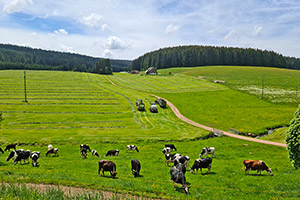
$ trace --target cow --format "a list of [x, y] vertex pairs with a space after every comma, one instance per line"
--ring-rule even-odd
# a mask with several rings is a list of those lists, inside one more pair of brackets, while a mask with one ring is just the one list
[[131, 151], [135, 152], [134, 151], [136, 150], [139, 154], [139, 151], [136, 145], [127, 145], [126, 148], [126, 152]]
[[248, 173], [248, 175], [250, 170], [257, 170], [257, 174], [259, 171], [261, 176], [261, 170], [266, 170], [270, 176], [274, 176], [273, 175], [271, 168], [270, 168], [266, 165], [264, 161], [258, 160], [244, 160], [243, 163], [245, 167], [245, 175], [247, 171]]
[[4, 152], [2, 148], [0, 146], [0, 151], [3, 155]]
[[30, 156], [30, 157], [32, 161], [32, 166], [34, 167], [38, 167], [38, 163], [37, 160], [38, 160], [40, 156], [40, 152], [37, 152], [35, 151], [31, 153]]
[[116, 170], [116, 166], [114, 162], [106, 160], [99, 160], [99, 166], [98, 173], [99, 175], [101, 170], [104, 177], [104, 171], [109, 171], [111, 175], [112, 179], [113, 178], [115, 177], [117, 173]]
[[170, 148], [175, 150], [176, 152], [177, 150], [174, 144], [165, 144], [165, 147], [170, 147]]
[[189, 156], [177, 156], [174, 161], [174, 165], [177, 165], [179, 163], [184, 164], [185, 167], [187, 167], [190, 159]]
[[48, 150], [46, 154], [46, 158], [49, 154], [50, 157], [51, 154], [55, 154], [53, 155], [58, 156], [58, 148], [53, 148], [53, 147], [50, 143], [48, 146]]
[[109, 156], [118, 156], [119, 154], [119, 150], [109, 150], [104, 157]]
[[199, 158], [201, 158], [204, 154], [205, 156], [206, 158], [208, 154], [212, 154], [212, 157], [214, 157], [215, 152], [215, 148], [213, 147], [205, 147], [204, 149], [203, 147], [201, 154], [200, 152]]
[[208, 173], [209, 173], [211, 168], [212, 160], [212, 158], [208, 157], [210, 158], [199, 159], [195, 160], [194, 164], [193, 165], [190, 169], [190, 173], [193, 173], [196, 168], [197, 173], [198, 171], [199, 167], [201, 171], [201, 175], [202, 173], [202, 168], [207, 168], [208, 170], [207, 174]]
[[171, 162], [174, 163], [176, 158], [177, 159], [178, 159], [182, 156], [179, 154], [165, 154], [165, 158], [166, 158], [165, 162], [165, 166], [169, 166], [170, 161]]
[[169, 147], [165, 147], [162, 151], [162, 152], [164, 155], [171, 152], [171, 148]]
[[22, 149], [17, 149], [19, 150], [14, 150], [10, 152], [9, 156], [6, 158], [6, 161], [9, 161], [11, 159], [15, 160], [15, 159], [20, 152], [25, 151]]
[[99, 155], [97, 151], [96, 150], [92, 150], [92, 156], [100, 157], [99, 156]]
[[20, 160], [20, 164], [23, 159], [25, 165], [25, 160], [27, 160], [29, 164], [29, 160], [31, 152], [30, 150], [25, 150], [27, 151], [22, 151], [19, 153], [18, 154], [15, 160], [14, 161], [14, 165], [16, 165]]
[[82, 148], [86, 148], [85, 149], [90, 151], [91, 153], [91, 150], [89, 146], [90, 145], [82, 144], [80, 146], [80, 151]]
[[81, 148], [81, 151], [80, 152], [83, 158], [86, 158], [87, 154], [87, 149], [85, 148]]
[[137, 175], [138, 177], [140, 172], [141, 166], [141, 165], [139, 161], [135, 159], [132, 159], [131, 162], [131, 169], [132, 173], [136, 179]]
[[16, 147], [17, 143], [13, 143], [15, 144], [8, 144], [5, 149], [4, 151], [8, 151], [6, 150], [10, 151], [10, 149], [12, 149], [16, 150]]
[[183, 188], [185, 193], [188, 194], [189, 194], [189, 189], [186, 184], [186, 180], [185, 175], [183, 171], [183, 168], [185, 168], [183, 164], [179, 163], [178, 165], [172, 167], [170, 171], [171, 176], [171, 180], [175, 183], [174, 186], [175, 188], [176, 184], [181, 184]]

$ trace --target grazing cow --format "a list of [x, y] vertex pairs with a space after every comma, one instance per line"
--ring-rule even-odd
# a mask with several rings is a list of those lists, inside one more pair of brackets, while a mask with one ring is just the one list
[[119, 154], [119, 150], [109, 150], [104, 157], [109, 156], [118, 156]]
[[89, 146], [90, 145], [82, 144], [80, 146], [80, 150], [84, 148], [87, 150], [89, 150], [91, 153], [91, 150]]
[[81, 148], [81, 151], [80, 152], [83, 158], [86, 158], [87, 154], [87, 149], [85, 148]]
[[165, 144], [165, 147], [170, 147], [170, 148], [175, 150], [176, 152], [177, 150], [174, 144]]
[[199, 156], [200, 159], [204, 154], [205, 156], [206, 158], [208, 154], [212, 154], [212, 157], [214, 157], [215, 152], [215, 148], [213, 147], [205, 147], [204, 149], [203, 147], [201, 154]]
[[179, 154], [165, 154], [165, 158], [166, 158], [165, 162], [165, 166], [169, 166], [169, 163], [174, 163], [176, 158], [177, 159], [178, 159], [182, 156]]
[[174, 161], [174, 165], [177, 165], [179, 163], [184, 164], [185, 167], [187, 167], [190, 159], [189, 156], [177, 156]]
[[1, 151], [3, 155], [4, 151], [3, 150], [0, 146], [0, 153]]
[[56, 156], [58, 156], [58, 148], [53, 148], [53, 147], [50, 143], [48, 146], [48, 150], [46, 154], [46, 156], [53, 154]]
[[38, 160], [40, 156], [40, 152], [37, 152], [35, 151], [31, 153], [30, 156], [30, 157], [32, 161], [32, 166], [34, 167], [38, 167], [38, 163], [37, 160]]
[[186, 184], [186, 180], [184, 172], [182, 171], [184, 167], [185, 168], [183, 164], [179, 163], [177, 166], [173, 166], [170, 171], [171, 176], [171, 180], [175, 183], [174, 185], [175, 188], [176, 184], [181, 184], [183, 188], [185, 193], [188, 194], [189, 194], [189, 189]]
[[16, 150], [16, 147], [17, 143], [13, 144], [8, 144], [5, 149], [4, 151], [8, 151], [6, 150], [10, 151], [10, 149], [12, 149]]
[[262, 170], [266, 170], [269, 174], [271, 176], [273, 176], [271, 168], [270, 168], [266, 165], [264, 161], [256, 160], [244, 160], [243, 163], [245, 167], [245, 175], [248, 170], [248, 175], [250, 170], [257, 170], [257, 173], [260, 172], [260, 175]]
[[99, 155], [96, 150], [92, 150], [92, 156], [100, 157], [99, 156]]
[[16, 165], [20, 160], [20, 164], [23, 159], [25, 165], [25, 160], [27, 160], [29, 164], [30, 153], [31, 154], [30, 150], [26, 150], [28, 151], [22, 151], [19, 153], [18, 154], [15, 160], [14, 161], [14, 165]]
[[115, 177], [117, 173], [116, 170], [116, 166], [114, 162], [106, 160], [100, 160], [99, 162], [99, 166], [98, 173], [99, 175], [101, 170], [104, 177], [104, 171], [109, 171], [111, 175], [111, 177], [115, 178], [113, 177]]
[[194, 164], [193, 165], [190, 169], [190, 173], [193, 173], [196, 168], [197, 173], [198, 171], [199, 167], [201, 171], [201, 175], [202, 173], [202, 168], [208, 168], [208, 172], [206, 173], [209, 173], [211, 168], [212, 160], [212, 158], [208, 157], [210, 158], [199, 159], [195, 160]]
[[165, 147], [162, 151], [162, 152], [164, 155], [171, 152], [171, 148], [169, 147]]
[[15, 150], [11, 151], [9, 155], [6, 159], [6, 161], [9, 161], [11, 159], [15, 160], [17, 156], [20, 152], [25, 151], [22, 149], [17, 149], [19, 150]]
[[134, 152], [136, 150], [139, 154], [139, 151], [136, 145], [127, 145], [126, 148], [126, 152], [130, 151], [129, 150]]
[[137, 176], [139, 176], [140, 168], [141, 170], [141, 165], [139, 161], [135, 159], [132, 159], [131, 162], [131, 167], [132, 173], [136, 179]]

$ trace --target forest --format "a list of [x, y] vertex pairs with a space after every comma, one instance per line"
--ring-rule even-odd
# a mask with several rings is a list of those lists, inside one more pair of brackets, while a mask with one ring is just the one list
[[195, 45], [191, 46], [182, 46], [165, 48], [161, 49], [151, 52], [145, 54], [132, 61], [132, 70], [137, 70], [141, 71], [145, 70], [149, 67], [154, 67], [158, 69], [176, 67], [192, 67], [199, 66], [220, 65], [243, 66], [263, 66], [283, 68], [294, 69], [300, 69], [300, 59], [292, 57], [286, 57], [280, 54], [270, 51], [256, 49], [246, 48], [221, 47], [207, 46], [198, 46]]
[[[87, 72], [94, 73], [98, 73], [99, 65], [97, 67], [95, 63], [107, 63], [107, 59], [102, 58], [98, 58], [82, 55], [70, 53], [65, 53], [61, 52], [38, 49], [34, 49], [29, 47], [23, 47], [14, 45], [6, 44], [0, 44], [0, 70], [9, 69], [13, 69], [46, 70], [71, 71]], [[131, 61], [127, 60], [115, 60], [111, 59], [110, 62], [113, 71], [117, 72], [119, 71], [128, 70], [130, 65], [131, 65]], [[103, 62], [100, 60], [104, 60]]]

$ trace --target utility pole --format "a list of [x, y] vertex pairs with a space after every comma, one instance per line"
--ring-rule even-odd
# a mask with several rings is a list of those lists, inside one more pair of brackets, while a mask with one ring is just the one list
[[264, 96], [264, 86], [265, 74], [263, 74], [262, 83], [262, 94], [261, 98], [265, 97]]
[[24, 70], [24, 86], [25, 100], [23, 101], [28, 102], [27, 99], [26, 85], [26, 73]]

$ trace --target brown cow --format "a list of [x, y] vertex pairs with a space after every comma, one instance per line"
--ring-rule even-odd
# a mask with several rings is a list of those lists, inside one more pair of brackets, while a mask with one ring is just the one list
[[248, 170], [248, 175], [251, 168], [251, 170], [257, 170], [257, 173], [260, 172], [260, 175], [262, 170], [266, 170], [269, 174], [271, 176], [273, 176], [271, 169], [272, 168], [270, 168], [266, 165], [264, 161], [256, 160], [244, 160], [243, 163], [245, 167], [245, 175]]
[[111, 177], [115, 178], [113, 177], [115, 177], [117, 173], [116, 170], [116, 166], [114, 162], [106, 160], [99, 160], [99, 165], [98, 174], [100, 174], [101, 169], [102, 171], [103, 177], [104, 175], [104, 171], [109, 171], [111, 175]]

